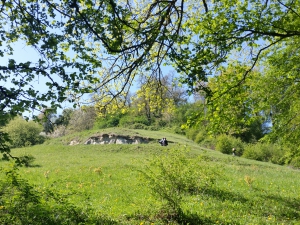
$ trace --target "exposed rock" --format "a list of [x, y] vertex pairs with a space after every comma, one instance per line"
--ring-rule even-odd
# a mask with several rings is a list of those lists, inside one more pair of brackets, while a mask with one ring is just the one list
[[80, 144], [80, 142], [76, 140], [72, 140], [69, 145], [76, 145]]
[[[85, 141], [84, 144], [88, 145], [91, 144], [95, 145], [98, 144], [139, 144], [148, 143], [153, 139], [136, 136], [128, 136], [124, 135], [108, 134], [98, 134], [100, 135], [96, 135], [92, 136]], [[79, 144], [78, 141], [74, 140], [70, 142], [70, 145], [74, 145]]]

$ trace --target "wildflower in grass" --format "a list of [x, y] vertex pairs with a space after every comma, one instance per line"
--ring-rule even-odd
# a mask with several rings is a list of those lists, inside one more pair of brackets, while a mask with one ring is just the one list
[[67, 182], [66, 184], [66, 188], [69, 188], [71, 186], [71, 182]]
[[95, 167], [94, 172], [100, 175], [101, 173], [102, 175], [102, 168], [100, 167], [97, 168], [96, 169]]
[[44, 171], [44, 176], [47, 180], [49, 177], [50, 170], [49, 172], [49, 170], [45, 172]]
[[272, 216], [270, 214], [268, 217], [268, 220], [272, 220]]
[[254, 182], [254, 178], [249, 177], [251, 176], [246, 175], [244, 178], [245, 181], [248, 186], [251, 187], [253, 182]]

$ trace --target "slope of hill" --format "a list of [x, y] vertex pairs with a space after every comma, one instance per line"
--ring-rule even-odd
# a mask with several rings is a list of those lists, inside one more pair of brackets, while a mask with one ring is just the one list
[[[43, 200], [41, 204], [49, 204], [52, 211], [62, 217], [64, 213], [72, 213], [71, 206], [84, 222], [81, 224], [299, 224], [300, 218], [300, 172], [291, 168], [225, 155], [212, 150], [204, 149], [182, 136], [165, 132], [122, 129], [111, 129], [86, 132], [52, 140], [43, 145], [13, 150], [13, 155], [21, 155], [28, 154], [37, 158], [30, 167], [23, 167], [19, 169], [20, 176], [28, 181], [42, 197], [50, 189], [54, 197], [47, 197], [47, 201]], [[134, 136], [138, 136], [155, 140], [146, 144], [133, 144], [87, 145], [81, 144], [69, 146], [70, 141], [77, 139], [82, 144], [91, 136], [101, 133]], [[171, 143], [166, 147], [160, 146], [156, 141], [165, 136]], [[7, 167], [9, 163], [1, 162], [2, 167]], [[12, 205], [5, 203], [4, 207], [8, 209]], [[59, 207], [64, 210], [54, 211]], [[27, 208], [28, 214], [32, 208]], [[4, 211], [0, 211], [4, 215]]]

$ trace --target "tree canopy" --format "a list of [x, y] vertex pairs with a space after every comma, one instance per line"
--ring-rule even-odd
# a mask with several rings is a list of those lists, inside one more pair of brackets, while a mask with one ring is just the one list
[[[272, 110], [275, 128], [282, 122], [292, 124], [285, 132], [292, 133], [297, 127], [295, 103], [288, 101], [282, 105], [275, 101], [288, 96], [297, 86], [299, 70], [298, 64], [300, 27], [300, 0], [220, 0], [216, 1], [176, 0], [167, 1], [157, 0], [126, 1], [118, 0], [74, 0], [70, 1], [40, 0], [0, 0], [0, 57], [8, 61], [1, 60], [0, 71], [0, 101], [1, 124], [7, 123], [10, 117], [31, 109], [42, 108], [57, 108], [64, 100], [75, 102], [82, 94], [95, 92], [108, 103], [119, 95], [126, 96], [136, 78], [142, 76], [160, 80], [163, 75], [163, 66], [172, 65], [181, 76], [180, 81], [189, 85], [190, 93], [201, 90], [206, 92], [209, 100], [240, 87], [253, 69], [260, 64], [270, 76], [265, 75], [266, 81], [273, 78], [270, 93], [275, 93], [274, 101], [269, 103]], [[231, 59], [243, 64], [243, 69], [234, 81], [215, 93], [206, 84], [211, 76], [219, 76], [220, 66], [226, 68]], [[35, 60], [16, 61], [12, 56], [15, 50], [14, 45], [20, 42], [36, 51], [39, 57]], [[42, 79], [47, 88], [42, 91], [37, 89], [36, 81]], [[276, 92], [277, 86], [281, 84], [280, 79], [284, 80], [281, 92]], [[292, 111], [283, 110], [287, 103]], [[291, 118], [284, 122], [280, 118]], [[5, 147], [0, 151], [6, 151]]]

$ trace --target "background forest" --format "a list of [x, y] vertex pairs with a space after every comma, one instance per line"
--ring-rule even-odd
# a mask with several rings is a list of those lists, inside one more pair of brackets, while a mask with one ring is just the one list
[[[262, 103], [261, 98], [265, 98], [257, 84], [257, 76], [253, 81], [249, 74], [247, 84], [232, 93], [225, 93], [209, 104], [203, 91], [191, 96], [187, 95], [187, 90], [176, 83], [176, 79], [170, 76], [164, 78], [162, 83], [154, 82], [141, 83], [139, 89], [129, 98], [124, 102], [116, 97], [112, 103], [103, 107], [97, 100], [97, 94], [91, 97], [96, 104], [75, 109], [69, 108], [63, 110], [62, 114], [58, 115], [48, 110], [47, 113], [42, 113], [38, 116], [40, 126], [32, 121], [28, 122], [20, 117], [11, 121], [3, 130], [9, 134], [11, 139], [10, 147], [23, 147], [43, 143], [46, 139], [61, 137], [86, 130], [96, 130], [115, 127], [156, 131], [164, 131], [184, 135], [203, 147], [219, 151], [226, 154], [232, 154], [232, 148], [236, 149], [235, 155], [251, 159], [283, 165], [290, 165], [299, 169], [300, 158], [297, 144], [291, 142], [283, 135], [279, 138], [273, 138], [280, 134], [273, 125], [273, 113], [260, 107]], [[214, 77], [205, 84], [213, 90], [225, 86], [231, 75], [223, 72], [222, 76]]]

